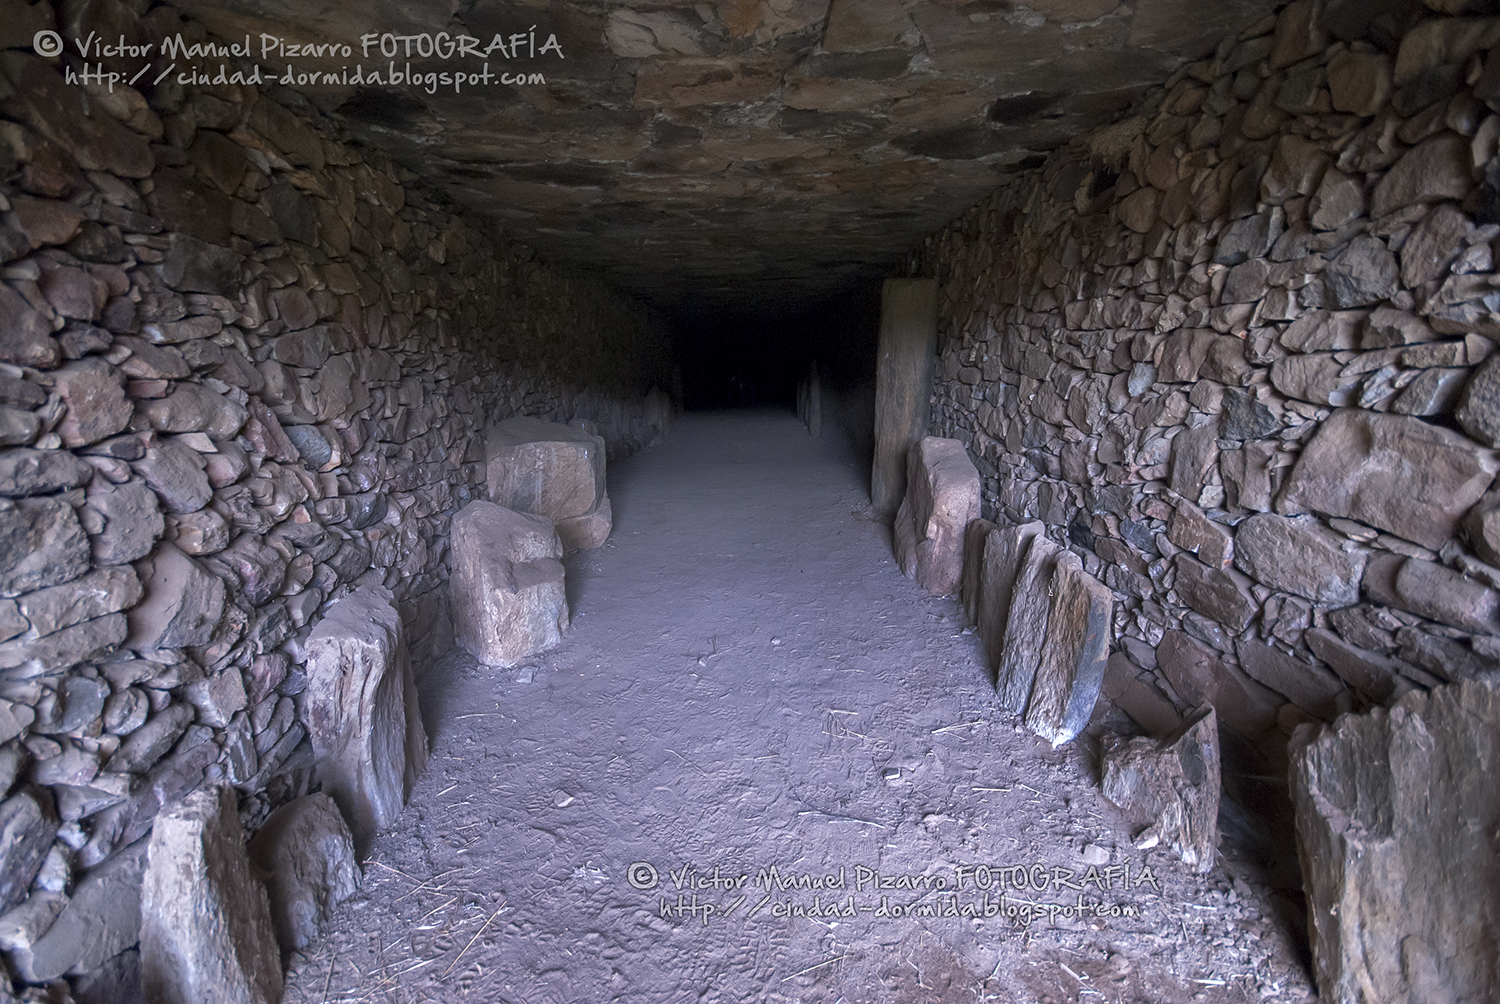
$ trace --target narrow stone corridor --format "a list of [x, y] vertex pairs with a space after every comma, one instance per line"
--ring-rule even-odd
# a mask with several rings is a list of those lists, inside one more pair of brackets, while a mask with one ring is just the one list
[[[764, 411], [685, 415], [665, 443], [610, 468], [616, 522], [608, 546], [567, 559], [572, 624], [563, 645], [512, 670], [486, 670], [458, 651], [418, 680], [433, 756], [398, 824], [375, 841], [360, 895], [339, 908], [326, 938], [291, 960], [285, 1001], [314, 1004], [474, 1000], [487, 1002], [854, 1001], [1305, 1001], [1312, 991], [1260, 889], [1235, 866], [1196, 876], [1169, 852], [1134, 850], [1122, 822], [1091, 780], [1089, 737], [1055, 752], [1002, 713], [956, 598], [931, 598], [902, 576], [890, 556], [889, 529], [871, 520], [861, 464], [835, 431], [813, 440], [789, 413]], [[1074, 916], [1080, 903], [1124, 916]], [[850, 907], [856, 916], [796, 916]]]

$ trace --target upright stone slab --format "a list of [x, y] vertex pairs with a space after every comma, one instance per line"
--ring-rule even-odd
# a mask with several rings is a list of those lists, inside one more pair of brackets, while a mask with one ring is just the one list
[[456, 639], [463, 648], [486, 666], [511, 667], [530, 655], [559, 644], [569, 619], [564, 586], [563, 546], [549, 518], [517, 512], [476, 499], [454, 515], [451, 526], [452, 569], [449, 587]]
[[1113, 600], [1113, 592], [1084, 571], [1081, 560], [1069, 550], [1058, 554], [1049, 590], [1051, 598], [1046, 635], [1024, 720], [1028, 728], [1057, 747], [1071, 740], [1087, 725], [1099, 695], [1108, 660]]
[[1221, 791], [1221, 767], [1215, 711], [1210, 707], [1201, 710], [1172, 735], [1159, 742], [1150, 738], [1111, 736], [1104, 741], [1102, 793], [1109, 801], [1150, 824], [1134, 839], [1138, 848], [1165, 844], [1199, 872], [1212, 870], [1218, 839], [1217, 817]]
[[965, 533], [969, 523], [980, 516], [980, 479], [962, 443], [956, 440], [925, 436], [913, 447], [909, 459], [906, 497], [898, 513], [897, 557], [903, 572], [934, 595], [949, 595], [957, 591], [962, 583]]
[[280, 955], [273, 934], [265, 890], [250, 868], [233, 788], [223, 785], [194, 791], [156, 816], [141, 893], [141, 947], [142, 978], [146, 999], [158, 1004], [278, 1004], [283, 987]]
[[897, 511], [906, 493], [907, 457], [911, 448], [926, 432], [936, 355], [937, 306], [937, 282], [929, 279], [886, 279], [883, 290], [881, 328], [878, 346], [871, 495], [872, 506], [879, 517], [887, 520]]
[[486, 443], [486, 472], [490, 501], [511, 510], [545, 516], [552, 520], [567, 550], [601, 546], [611, 530], [611, 510], [606, 493], [606, 445], [604, 439], [576, 427], [520, 416], [500, 423], [488, 432]]
[[1500, 857], [1495, 854], [1495, 835], [1500, 829], [1500, 801], [1492, 770], [1500, 755], [1500, 694], [1491, 684], [1470, 681], [1404, 696], [1393, 708], [1343, 716], [1295, 747], [1291, 775], [1299, 853], [1307, 899], [1315, 972], [1322, 999], [1335, 1004], [1410, 1004], [1492, 1000], [1500, 979], [1500, 896]]
[[1046, 525], [1038, 520], [1020, 525], [999, 527], [986, 539], [981, 573], [982, 583], [976, 620], [979, 634], [985, 646], [992, 672], [1000, 664], [1016, 583], [1028, 545], [1033, 538], [1044, 534]]
[[1023, 714], [1030, 695], [1044, 644], [1050, 607], [1048, 587], [1060, 547], [1038, 533], [1027, 542], [1015, 581], [1002, 644], [996, 683], [1002, 705], [1013, 713]]
[[356, 846], [364, 853], [375, 834], [395, 821], [427, 759], [427, 742], [418, 707], [417, 695], [400, 616], [392, 604], [392, 593], [379, 586], [365, 586], [335, 603], [307, 639], [306, 688], [301, 696], [300, 716], [307, 729], [323, 787], [335, 799], [354, 833]]
[[982, 599], [983, 579], [983, 557], [987, 540], [992, 532], [996, 530], [996, 524], [988, 520], [977, 519], [970, 522], [964, 535], [963, 572], [961, 588], [961, 599], [967, 624], [977, 624]]
[[324, 792], [316, 792], [284, 805], [272, 813], [248, 847], [251, 861], [265, 878], [273, 926], [284, 957], [308, 944], [322, 931], [331, 909], [357, 892], [361, 879], [351, 834], [335, 802]]

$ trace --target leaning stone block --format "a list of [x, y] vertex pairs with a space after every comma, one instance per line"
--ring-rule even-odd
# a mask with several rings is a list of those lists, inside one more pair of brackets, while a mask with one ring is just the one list
[[427, 760], [427, 743], [401, 621], [389, 591], [377, 586], [365, 586], [334, 604], [307, 639], [306, 688], [301, 696], [300, 716], [308, 731], [323, 787], [333, 796], [352, 828], [357, 845], [363, 854], [376, 833], [394, 822]]
[[1045, 525], [1038, 520], [1021, 525], [999, 527], [987, 537], [984, 547], [980, 594], [976, 619], [978, 631], [988, 653], [990, 666], [993, 670], [1000, 662], [1017, 579], [1030, 541], [1045, 532]]
[[283, 986], [280, 955], [273, 934], [265, 890], [250, 868], [233, 789], [223, 785], [194, 791], [156, 816], [141, 893], [141, 939], [142, 979], [146, 998], [158, 1004], [278, 1004]]
[[1083, 570], [1081, 560], [1069, 550], [1059, 553], [1048, 591], [1051, 597], [1046, 636], [1026, 710], [1025, 725], [1057, 747], [1071, 740], [1087, 725], [1098, 698], [1108, 660], [1113, 599], [1111, 591]]
[[455, 633], [460, 645], [482, 663], [509, 668], [530, 655], [558, 644], [569, 620], [564, 587], [563, 546], [549, 518], [516, 512], [491, 503], [475, 500], [453, 517], [451, 529], [452, 572], [449, 586]]
[[511, 510], [545, 516], [553, 520], [565, 547], [570, 550], [601, 545], [609, 534], [611, 513], [606, 494], [606, 445], [604, 439], [576, 427], [519, 416], [500, 423], [489, 431], [486, 442], [486, 473], [490, 501]]
[[977, 624], [981, 602], [983, 583], [983, 557], [988, 536], [996, 529], [996, 524], [988, 520], [976, 519], [969, 524], [964, 537], [963, 570], [960, 594], [967, 624]]
[[1323, 1000], [1340, 1004], [1397, 1004], [1493, 1000], [1500, 954], [1500, 859], [1494, 852], [1495, 833], [1500, 829], [1500, 804], [1491, 770], [1500, 755], [1500, 694], [1491, 684], [1470, 681], [1404, 696], [1395, 707], [1340, 717], [1334, 725], [1296, 736], [1291, 778], [1299, 853], [1308, 905], [1315, 975]]
[[1213, 868], [1218, 840], [1217, 816], [1221, 792], [1219, 741], [1216, 716], [1212, 708], [1204, 708], [1174, 734], [1159, 742], [1148, 738], [1107, 737], [1104, 744], [1102, 792], [1108, 800], [1128, 812], [1151, 822], [1135, 839], [1135, 846], [1144, 849], [1164, 843], [1200, 873]]
[[1013, 713], [1023, 714], [1031, 692], [1046, 635], [1049, 610], [1048, 587], [1060, 548], [1054, 543], [1038, 533], [1030, 538], [1020, 562], [1020, 570], [1015, 579], [1010, 607], [1006, 622], [996, 681], [1002, 705]]
[[250, 858], [265, 878], [272, 920], [282, 952], [287, 956], [311, 943], [326, 923], [331, 910], [356, 892], [362, 877], [355, 858], [352, 836], [335, 802], [322, 791], [296, 799], [274, 811], [249, 845]]
[[920, 586], [936, 595], [949, 595], [959, 590], [962, 580], [965, 532], [969, 523], [980, 516], [980, 478], [962, 443], [957, 440], [925, 437], [913, 447], [908, 459], [907, 491], [898, 515], [897, 557], [904, 574], [915, 578]]

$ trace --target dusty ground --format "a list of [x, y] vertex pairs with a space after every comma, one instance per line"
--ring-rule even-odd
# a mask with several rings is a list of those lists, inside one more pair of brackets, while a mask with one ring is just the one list
[[1220, 868], [1198, 877], [1165, 852], [1134, 850], [1126, 824], [1096, 790], [1085, 742], [1053, 752], [1000, 712], [956, 600], [926, 597], [893, 564], [885, 527], [871, 521], [859, 467], [834, 433], [814, 442], [789, 414], [758, 412], [684, 417], [667, 443], [610, 470], [616, 525], [609, 544], [570, 561], [573, 626], [563, 646], [517, 671], [493, 671], [457, 656], [428, 671], [421, 691], [434, 757], [399, 825], [375, 843], [361, 896], [340, 908], [335, 931], [292, 961], [287, 1002], [546, 1002], [1133, 1002], [1310, 1000], [1308, 981], [1261, 888]]

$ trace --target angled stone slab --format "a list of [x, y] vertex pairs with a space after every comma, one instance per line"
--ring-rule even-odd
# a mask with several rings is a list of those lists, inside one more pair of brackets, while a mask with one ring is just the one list
[[1045, 641], [1026, 710], [1025, 724], [1035, 733], [1051, 742], [1054, 748], [1071, 740], [1087, 725], [1099, 695], [1108, 660], [1113, 606], [1113, 592], [1084, 571], [1081, 560], [1070, 551], [1059, 552], [1050, 585], [1051, 598]]
[[996, 528], [996, 524], [988, 520], [976, 519], [969, 524], [964, 536], [963, 571], [960, 593], [967, 624], [977, 624], [983, 584], [983, 554], [988, 537]]
[[427, 760], [427, 743], [402, 624], [388, 589], [366, 585], [333, 604], [307, 640], [306, 685], [298, 707], [317, 761], [317, 775], [349, 822], [358, 848], [364, 853], [375, 834], [395, 821]]
[[976, 620], [978, 631], [987, 651], [990, 669], [994, 671], [1000, 662], [1017, 579], [1030, 540], [1044, 534], [1046, 525], [1038, 520], [1019, 525], [999, 527], [986, 538], [981, 573], [982, 584]]
[[1002, 705], [1015, 714], [1023, 714], [1030, 696], [1045, 641], [1050, 604], [1048, 589], [1060, 547], [1039, 533], [1027, 542], [1013, 590], [1013, 596], [1006, 623], [996, 681]]

